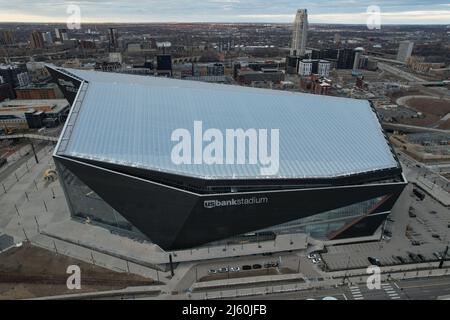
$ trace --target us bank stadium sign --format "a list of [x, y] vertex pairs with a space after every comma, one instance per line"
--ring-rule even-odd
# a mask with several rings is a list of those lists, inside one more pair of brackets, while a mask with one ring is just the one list
[[231, 199], [227, 200], [205, 200], [204, 203], [204, 207], [208, 209], [210, 209], [218, 207], [239, 206], [248, 205], [263, 204], [267, 204], [269, 200], [268, 199], [267, 197], [261, 197], [259, 198], [254, 197], [250, 198]]

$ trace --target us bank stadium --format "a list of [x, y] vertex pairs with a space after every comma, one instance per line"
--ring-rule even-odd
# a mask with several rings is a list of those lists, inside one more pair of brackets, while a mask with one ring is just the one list
[[[399, 162], [384, 133], [374, 110], [368, 101], [173, 79], [57, 68], [48, 66], [49, 70], [72, 106], [69, 116], [54, 153], [54, 159], [73, 219], [89, 220], [107, 228], [124, 231], [152, 242], [165, 250], [184, 249], [241, 238], [249, 234], [258, 234], [266, 237], [300, 233], [321, 241], [353, 240], [372, 236], [379, 231], [406, 184]], [[194, 121], [202, 121], [204, 128], [215, 128], [224, 132], [229, 128], [279, 128], [279, 166], [276, 174], [262, 175], [259, 166], [252, 164], [174, 164], [170, 154], [174, 145], [170, 135], [178, 128], [192, 128]]]

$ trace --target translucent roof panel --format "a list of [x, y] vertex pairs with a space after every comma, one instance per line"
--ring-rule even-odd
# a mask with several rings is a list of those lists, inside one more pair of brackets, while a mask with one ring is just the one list
[[[64, 150], [57, 152], [70, 156], [141, 168], [209, 179], [319, 178], [343, 176], [397, 167], [398, 165], [384, 136], [377, 118], [368, 101], [280, 91], [161, 78], [75, 70], [67, 69], [71, 73], [88, 81], [86, 93], [79, 100], [76, 119], [69, 119], [73, 126]], [[182, 127], [194, 135], [194, 121], [202, 121], [204, 131], [211, 128], [220, 130], [225, 138], [227, 129], [268, 129], [268, 141], [271, 137], [270, 129], [279, 129], [279, 169], [275, 175], [262, 174], [260, 161], [256, 164], [249, 164], [248, 160], [243, 164], [175, 164], [171, 159], [172, 150], [177, 143], [171, 140], [173, 131]]]

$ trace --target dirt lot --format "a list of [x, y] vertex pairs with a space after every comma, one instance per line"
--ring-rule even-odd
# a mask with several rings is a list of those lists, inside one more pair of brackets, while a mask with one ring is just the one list
[[409, 91], [399, 91], [392, 93], [391, 93], [388, 95], [391, 99], [392, 103], [396, 103], [397, 99], [398, 99], [405, 96], [424, 95], [426, 95], [425, 93], [419, 90], [411, 90]]
[[[121, 289], [130, 286], [135, 286], [156, 284], [153, 280], [130, 274], [114, 272], [104, 268], [95, 266], [69, 257], [29, 245], [24, 245], [23, 247], [10, 249], [0, 255], [0, 299], [19, 299], [75, 293], [90, 292]], [[66, 272], [68, 265], [78, 265], [81, 270], [81, 290], [68, 290], [66, 286], [66, 281], [69, 276]]]
[[449, 130], [450, 128], [450, 119], [447, 120], [441, 123], [438, 127], [440, 129]]
[[450, 125], [449, 121], [440, 121], [446, 114], [450, 113], [450, 100], [444, 100], [422, 97], [412, 97], [404, 102], [405, 106], [423, 114], [423, 117], [417, 118], [404, 118], [398, 121], [401, 123], [412, 125], [422, 126], [429, 127], [435, 126], [441, 129], [448, 129]]
[[412, 98], [407, 101], [407, 105], [412, 108], [420, 112], [432, 114], [441, 117], [445, 116], [448, 113], [450, 113], [450, 100], [426, 99], [428, 98]]

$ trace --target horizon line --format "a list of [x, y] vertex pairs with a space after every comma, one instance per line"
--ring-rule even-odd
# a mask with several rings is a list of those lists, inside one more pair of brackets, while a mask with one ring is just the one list
[[[148, 24], [271, 24], [290, 25], [294, 22], [243, 22], [245, 21], [237, 22], [222, 22], [218, 21], [212, 22], [197, 21], [187, 22], [177, 22], [173, 21], [157, 22], [115, 22], [112, 21], [108, 22], [81, 22], [81, 25], [86, 24]], [[445, 23], [402, 23], [385, 23], [381, 26], [396, 26], [400, 25], [407, 26], [421, 26], [425, 25], [436, 26], [445, 26], [450, 27], [450, 23], [445, 24]], [[50, 22], [34, 21], [22, 22], [24, 21], [0, 21], [0, 24], [67, 24], [67, 22], [55, 21]], [[339, 22], [329, 23], [313, 22], [309, 22], [309, 25], [344, 25], [363, 26], [367, 25], [364, 23], [347, 23]]]

